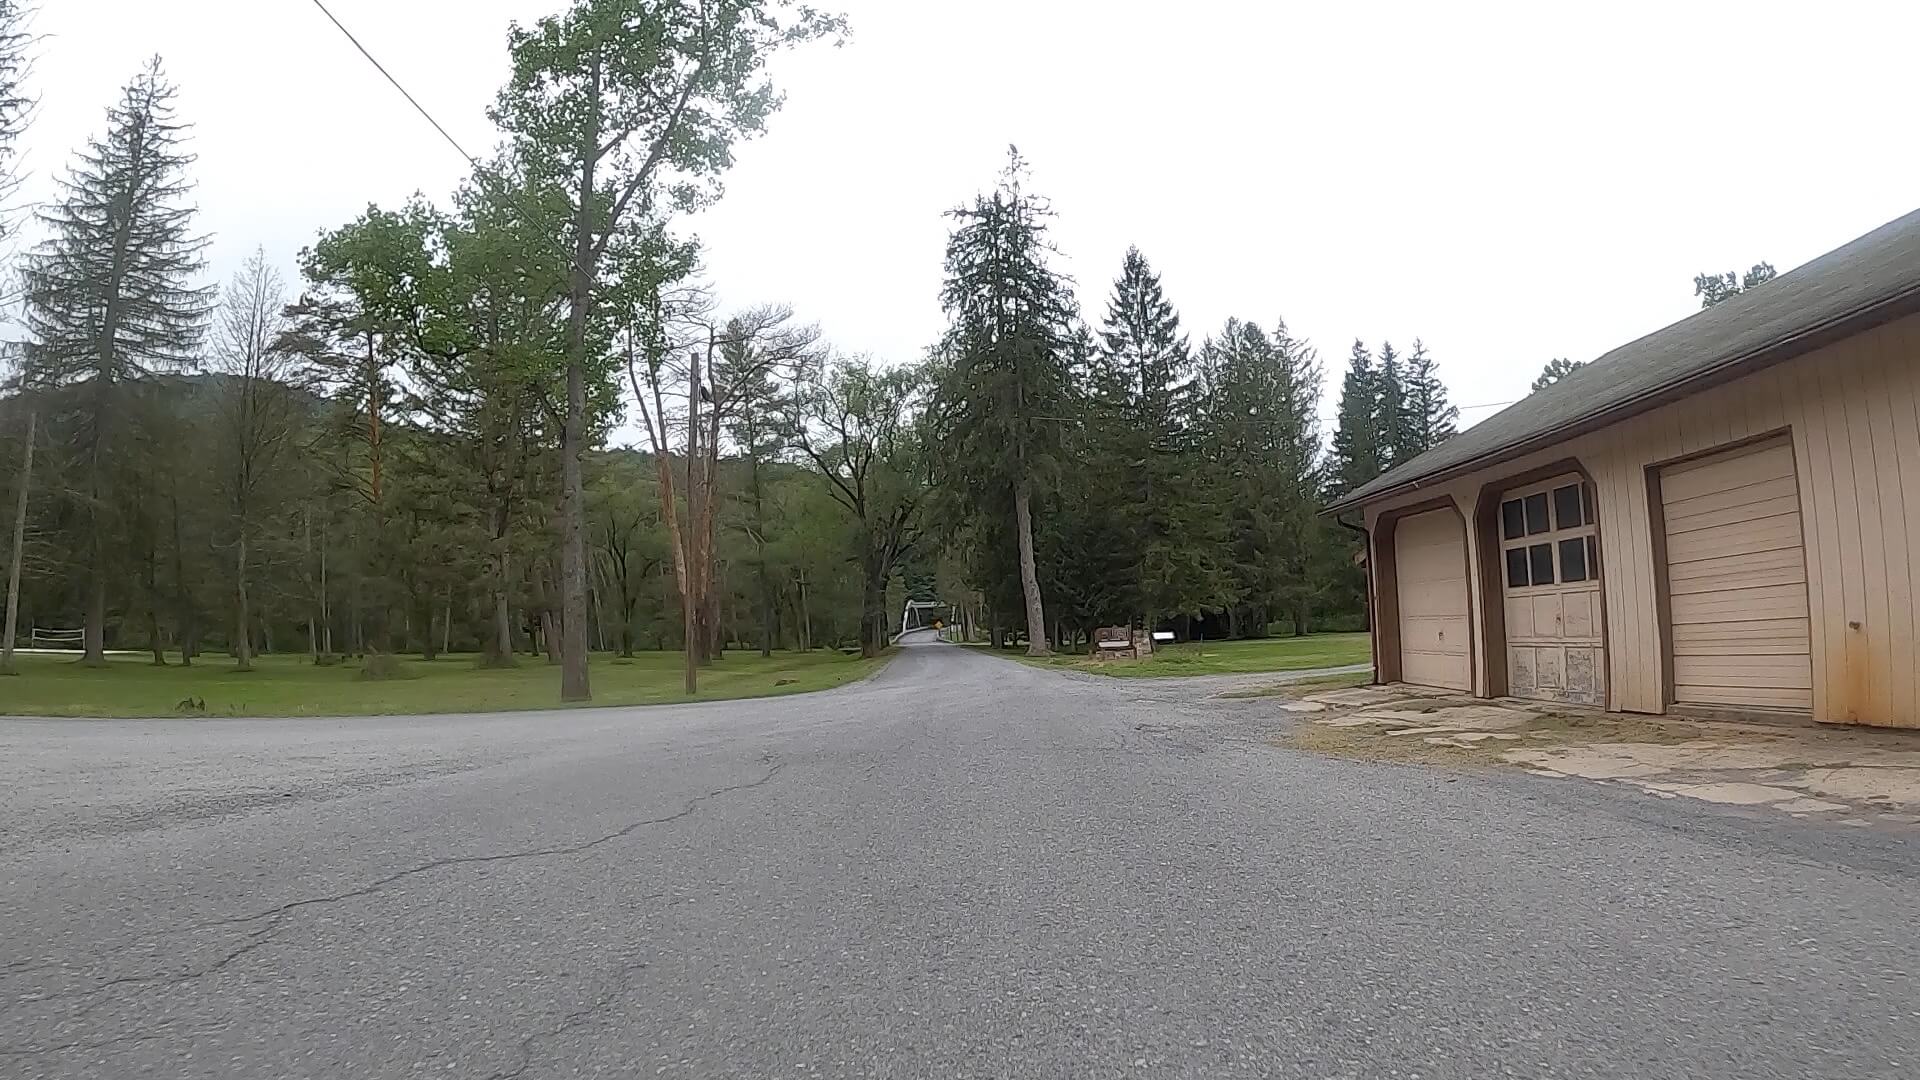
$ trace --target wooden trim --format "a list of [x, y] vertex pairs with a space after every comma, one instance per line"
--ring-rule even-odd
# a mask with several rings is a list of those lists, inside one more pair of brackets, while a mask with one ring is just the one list
[[[1467, 556], [1467, 520], [1452, 497], [1440, 496], [1422, 502], [1381, 512], [1374, 525], [1368, 577], [1374, 594], [1375, 618], [1375, 678], [1378, 683], [1402, 682], [1402, 662], [1398, 600], [1396, 535], [1398, 523], [1405, 518], [1441, 510], [1451, 510], [1461, 525], [1463, 556]], [[1473, 682], [1472, 645], [1477, 640], [1473, 608], [1471, 566], [1469, 562], [1462, 567], [1468, 592], [1469, 684]]]
[[[1801, 465], [1792, 436], [1792, 425], [1787, 425], [1709, 448], [1661, 460], [1645, 466], [1645, 484], [1649, 501], [1648, 518], [1652, 552], [1656, 624], [1662, 673], [1661, 703], [1664, 711], [1670, 713], [1676, 703], [1675, 648], [1672, 619], [1666, 523], [1661, 474], [1667, 468], [1776, 442], [1784, 443], [1794, 464], [1795, 496], [1798, 501], [1798, 485]], [[1808, 545], [1805, 532], [1809, 520], [1807, 507], [1800, 506], [1803, 582], [1812, 581], [1806, 562]], [[1745, 715], [1738, 707], [1705, 706], [1711, 709], [1722, 709], [1727, 716]], [[1763, 710], [1776, 715], [1799, 712], [1795, 710]], [[1809, 600], [1809, 634], [1813, 632]]]
[[[1788, 425], [1698, 451], [1672, 457], [1651, 463], [1646, 468], [1653, 469], [1662, 469], [1748, 448], [1759, 444], [1782, 439], [1791, 441], [1792, 427]], [[1796, 459], [1796, 477], [1799, 463]]]
[[1656, 627], [1662, 671], [1661, 704], [1664, 713], [1675, 701], [1674, 646], [1672, 625], [1667, 536], [1662, 483], [1662, 464], [1650, 464], [1645, 467], [1645, 485], [1648, 501], [1648, 515], [1654, 590]]
[[1607, 592], [1610, 575], [1605, 570], [1604, 514], [1601, 509], [1602, 493], [1592, 474], [1577, 457], [1570, 456], [1483, 483], [1476, 504], [1473, 524], [1479, 547], [1481, 625], [1485, 627], [1484, 637], [1477, 639], [1484, 653], [1487, 676], [1487, 698], [1510, 697], [1505, 618], [1505, 581], [1498, 509], [1506, 492], [1569, 474], [1577, 475], [1592, 491], [1595, 518], [1593, 535], [1599, 562], [1599, 618], [1605, 692], [1602, 707], [1613, 711], [1616, 692], [1611, 670], [1613, 654], [1607, 611]]

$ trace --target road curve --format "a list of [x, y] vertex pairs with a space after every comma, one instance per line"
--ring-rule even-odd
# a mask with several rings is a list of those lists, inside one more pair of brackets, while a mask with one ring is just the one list
[[0, 721], [0, 1077], [35, 1077], [1180, 1077], [1912, 1077], [1920, 1074], [1920, 892], [1906, 835], [1662, 802], [1593, 785], [1504, 774], [1463, 774], [1317, 758], [1273, 746], [1281, 721], [1263, 701], [1196, 701], [1167, 684], [1068, 678], [956, 647], [919, 644], [864, 684], [809, 697], [641, 709], [352, 720]]

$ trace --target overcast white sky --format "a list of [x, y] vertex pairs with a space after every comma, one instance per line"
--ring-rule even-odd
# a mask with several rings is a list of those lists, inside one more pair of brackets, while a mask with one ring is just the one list
[[[722, 203], [688, 225], [706, 241], [710, 277], [730, 302], [787, 301], [844, 350], [914, 357], [943, 327], [937, 300], [947, 210], [992, 181], [1008, 142], [1018, 142], [1059, 213], [1056, 238], [1095, 320], [1126, 246], [1137, 243], [1160, 272], [1196, 341], [1229, 316], [1287, 323], [1320, 347], [1331, 400], [1351, 340], [1425, 340], [1462, 406], [1515, 399], [1550, 356], [1586, 359], [1694, 311], [1691, 275], [1769, 260], [1784, 271], [1920, 205], [1920, 141], [1912, 137], [1912, 43], [1920, 38], [1920, 6], [1908, 3], [1376, 3], [1083, 0], [840, 0], [855, 29], [845, 49], [813, 49], [776, 67], [789, 101], [764, 138], [742, 149]], [[40, 116], [27, 145], [40, 194], [146, 56], [163, 55], [194, 131], [202, 225], [215, 236], [212, 273], [223, 279], [258, 244], [294, 278], [294, 255], [317, 231], [416, 190], [444, 199], [465, 167], [306, 0], [41, 0]], [[561, 7], [559, 0], [327, 0], [335, 12], [472, 151], [494, 142], [484, 111], [505, 72], [505, 27]]]

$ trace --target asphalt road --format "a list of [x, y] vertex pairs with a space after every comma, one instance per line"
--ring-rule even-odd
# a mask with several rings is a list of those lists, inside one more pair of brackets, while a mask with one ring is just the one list
[[1196, 702], [1167, 686], [1062, 676], [947, 646], [910, 647], [872, 682], [826, 694], [772, 701], [588, 712], [323, 721], [0, 721], [0, 1077], [1178, 1077], [1920, 1077], [1920, 890], [1906, 833], [1801, 822], [1514, 774], [1472, 775], [1317, 758], [1271, 745], [1281, 721], [1261, 702]]

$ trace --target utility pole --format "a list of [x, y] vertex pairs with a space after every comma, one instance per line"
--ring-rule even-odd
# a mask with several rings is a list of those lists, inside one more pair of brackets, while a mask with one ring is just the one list
[[14, 674], [14, 652], [26, 527], [36, 428], [36, 413], [29, 411], [12, 544], [12, 554], [3, 637], [0, 637], [0, 674]]

